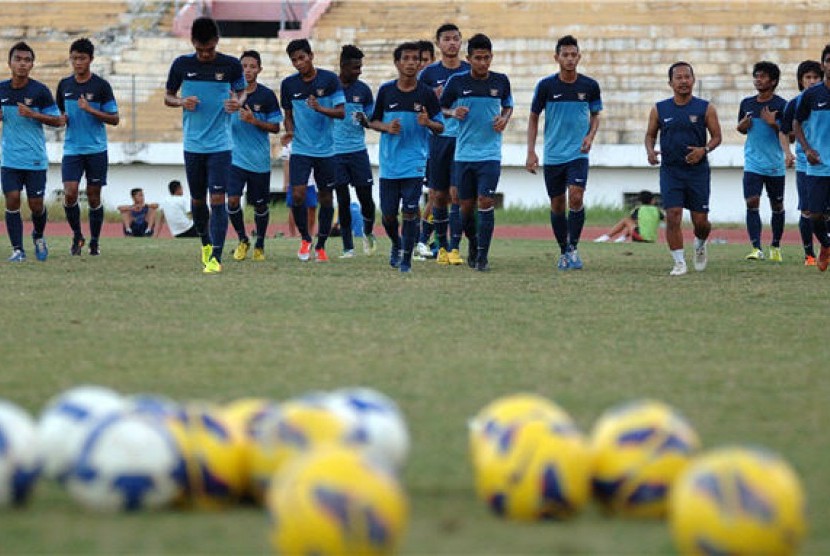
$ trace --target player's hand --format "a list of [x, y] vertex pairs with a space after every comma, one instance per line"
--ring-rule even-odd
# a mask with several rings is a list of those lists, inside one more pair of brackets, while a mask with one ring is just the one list
[[810, 149], [805, 151], [806, 156], [807, 160], [810, 165], [814, 165], [821, 164], [821, 158], [818, 152], [814, 149]]
[[430, 119], [428, 113], [424, 110], [420, 110], [422, 111], [418, 112], [417, 119], [417, 123], [420, 125], [425, 127], [428, 126]]
[[738, 132], [746, 132], [751, 128], [752, 124], [752, 112], [747, 112], [744, 116], [739, 122], [738, 127]]
[[769, 125], [772, 126], [776, 125], [776, 115], [777, 111], [770, 110], [768, 106], [765, 106], [760, 113], [761, 118]]
[[231, 114], [236, 112], [240, 110], [241, 104], [238, 99], [236, 95], [232, 92], [230, 92], [230, 97], [224, 101], [224, 106], [225, 112]]
[[457, 106], [453, 111], [453, 117], [460, 121], [464, 121], [466, 117], [470, 110], [468, 106]]
[[536, 174], [536, 172], [539, 166], [539, 160], [537, 155], [534, 150], [533, 152], [528, 152], [525, 167], [528, 172], [532, 174]]
[[31, 108], [22, 103], [17, 103], [18, 109], [18, 114], [23, 117], [33, 118], [35, 113]]
[[61, 124], [64, 126], [68, 125], [69, 120], [68, 115], [64, 113], [60, 117]]
[[510, 119], [500, 115], [494, 118], [493, 123], [493, 127], [494, 131], [500, 133], [504, 131]]
[[245, 105], [240, 107], [239, 112], [240, 120], [250, 124], [254, 124], [256, 119], [253, 112], [249, 106]]
[[[391, 134], [396, 135], [400, 134], [401, 128], [400, 118], [396, 118], [391, 120], [387, 126], [387, 132]], [[418, 119], [419, 125], [421, 120], [421, 113], [419, 113]]]
[[195, 111], [197, 107], [200, 102], [197, 96], [190, 96], [182, 99], [181, 105], [184, 110], [191, 111]]
[[285, 132], [280, 138], [280, 142], [281, 146], [285, 147], [290, 144], [293, 140], [294, 134], [293, 132]]
[[312, 95], [311, 95], [307, 98], [306, 102], [309, 107], [314, 111], [318, 111], [320, 107], [319, 101], [318, 101], [316, 96]]
[[369, 123], [367, 116], [364, 112], [359, 111], [353, 113], [354, 120], [359, 126], [367, 127]]
[[590, 151], [592, 147], [592, 138], [586, 136], [583, 140], [580, 148], [580, 152], [585, 153], [591, 152]]
[[694, 165], [698, 164], [706, 156], [706, 152], [705, 147], [687, 146], [687, 154], [685, 158], [685, 161], [687, 164]]
[[81, 95], [79, 97], [77, 101], [78, 108], [84, 111], [88, 112], [90, 107], [89, 103], [85, 97]]
[[434, 90], [437, 97], [440, 98], [443, 92], [444, 88], [444, 86], [442, 85], [440, 85], [436, 87], [435, 86]]
[[650, 165], [655, 166], [660, 164], [660, 151], [654, 150], [648, 151], [648, 161]]
[[786, 152], [785, 150], [785, 167], [790, 168], [794, 167], [796, 158], [795, 157], [788, 149]]

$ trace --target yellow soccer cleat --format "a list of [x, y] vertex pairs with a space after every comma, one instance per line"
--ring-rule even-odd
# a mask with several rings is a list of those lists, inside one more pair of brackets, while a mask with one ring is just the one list
[[460, 265], [464, 264], [464, 260], [462, 258], [458, 249], [454, 249], [448, 253], [448, 264], [453, 265]]
[[203, 245], [201, 248], [201, 261], [203, 266], [207, 266], [209, 261], [212, 256], [213, 249], [212, 245]]
[[765, 258], [764, 252], [760, 249], [753, 248], [751, 252], [745, 256], [745, 260], [764, 260]]
[[246, 259], [248, 251], [250, 247], [250, 243], [246, 240], [242, 240], [234, 251], [233, 256], [234, 260], [238, 261], [242, 261]]
[[436, 258], [436, 262], [440, 265], [449, 265], [449, 255], [446, 249], [440, 247]]
[[253, 254], [252, 256], [252, 260], [256, 262], [261, 262], [266, 260], [266, 257], [263, 248], [254, 248]]
[[783, 259], [781, 249], [778, 247], [769, 247], [769, 253], [768, 260], [775, 262], [783, 262]]
[[211, 257], [203, 269], [203, 273], [208, 274], [217, 274], [222, 272], [222, 265], [215, 257]]

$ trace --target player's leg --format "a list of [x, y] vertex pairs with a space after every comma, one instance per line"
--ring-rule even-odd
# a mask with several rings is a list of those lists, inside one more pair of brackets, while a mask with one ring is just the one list
[[351, 196], [349, 186], [352, 181], [350, 169], [350, 157], [347, 153], [334, 156], [333, 161], [335, 180], [335, 192], [337, 200], [338, 210], [338, 221], [340, 225], [341, 232], [342, 250], [341, 258], [346, 258], [354, 256], [354, 249], [352, 229], [351, 204]]
[[585, 222], [584, 194], [587, 183], [589, 163], [587, 158], [580, 158], [567, 163], [566, 178], [568, 194], [568, 252], [570, 269], [580, 270], [584, 266], [578, 252], [578, 245]]
[[500, 176], [501, 166], [500, 161], [488, 161], [479, 164], [477, 186], [478, 213], [477, 254], [476, 270], [484, 272], [489, 270], [489, 251], [495, 227], [495, 196]]
[[25, 250], [23, 244], [23, 224], [20, 211], [21, 201], [21, 191], [23, 187], [22, 171], [3, 167], [0, 171], [0, 180], [5, 200], [5, 219], [6, 229], [12, 248], [12, 253], [8, 260], [10, 262], [25, 262]]
[[375, 253], [377, 242], [373, 232], [376, 214], [376, 207], [372, 192], [374, 181], [371, 164], [366, 150], [353, 154], [352, 181], [360, 208], [363, 230], [364, 252], [370, 255]]
[[63, 206], [66, 219], [73, 233], [70, 251], [71, 255], [79, 256], [85, 242], [81, 228], [79, 197], [79, 183], [83, 173], [83, 157], [79, 155], [64, 155], [61, 165], [61, 169], [64, 193]]
[[230, 223], [237, 235], [239, 242], [233, 253], [234, 260], [239, 261], [245, 260], [248, 251], [250, 247], [250, 241], [245, 229], [244, 214], [241, 203], [242, 193], [247, 185], [250, 194], [251, 184], [250, 176], [254, 173], [249, 172], [242, 168], [232, 164], [229, 170], [227, 189], [227, 212]]
[[212, 254], [208, 264], [205, 268], [205, 273], [209, 274], [221, 272], [222, 255], [228, 227], [227, 200], [226, 192], [232, 157], [231, 151], [224, 151], [209, 154], [207, 160], [207, 168], [210, 203], [209, 229], [212, 242]]
[[293, 211], [293, 188], [290, 184], [286, 184], [286, 206], [288, 210], [288, 221], [289, 237], [297, 237], [297, 232], [296, 225], [294, 220]]
[[763, 190], [764, 177], [758, 174], [745, 171], [743, 177], [743, 192], [746, 205], [746, 226], [748, 237], [752, 246], [752, 250], [745, 258], [748, 260], [763, 260], [765, 257], [761, 245], [762, 224], [759, 211], [760, 201], [760, 197]]
[[708, 251], [707, 242], [711, 229], [711, 224], [708, 218], [710, 193], [710, 171], [707, 167], [704, 171], [691, 172], [687, 184], [686, 208], [690, 210], [690, 215], [694, 230], [694, 255], [693, 262], [695, 270], [704, 271], [708, 263]]
[[446, 137], [433, 137], [429, 157], [429, 185], [433, 193], [433, 222], [439, 245], [439, 252], [437, 258], [438, 264], [448, 264], [447, 257], [449, 246], [447, 236], [449, 220], [450, 186], [450, 171], [447, 165], [452, 163], [452, 158], [447, 159], [446, 152], [448, 148]]
[[800, 171], [796, 173], [796, 180], [798, 196], [798, 209], [800, 212], [799, 225], [798, 225], [804, 251], [805, 266], [814, 266], [816, 263], [813, 243], [812, 224], [810, 219], [809, 204], [809, 178], [805, 172]]
[[191, 197], [191, 209], [194, 225], [199, 235], [202, 246], [201, 251], [201, 263], [206, 266], [213, 252], [211, 241], [209, 226], [210, 215], [207, 203], [208, 181], [207, 154], [184, 152], [186, 178]]
[[418, 212], [421, 187], [421, 178], [409, 179], [401, 180], [401, 190], [402, 236], [401, 246], [402, 250], [400, 268], [401, 273], [407, 273], [411, 271], [412, 255], [417, 238], [419, 216]]
[[334, 210], [333, 206], [335, 182], [333, 159], [329, 157], [314, 158], [314, 175], [318, 190], [318, 224], [317, 241], [315, 247], [315, 254], [317, 262], [327, 262], [328, 257], [324, 247], [331, 232]]
[[662, 201], [666, 216], [666, 238], [668, 247], [674, 263], [673, 267], [669, 274], [675, 276], [686, 274], [687, 268], [684, 252], [684, 242], [682, 232], [682, 226], [683, 210], [686, 203], [686, 186], [684, 178], [680, 170], [665, 166], [660, 166], [660, 189]]
[[316, 231], [317, 213], [319, 204], [318, 199], [318, 191], [317, 186], [313, 184], [309, 184], [306, 188], [305, 199], [305, 204], [307, 216], [308, 228], [308, 232], [311, 236], [315, 235]]
[[467, 238], [470, 246], [475, 245], [476, 251], [469, 250], [467, 262], [471, 267], [475, 268], [478, 252], [478, 241], [476, 237], [476, 197], [478, 189], [478, 163], [472, 162], [456, 162], [454, 172], [457, 185], [457, 197], [460, 210], [461, 224], [462, 231]]
[[828, 238], [828, 229], [824, 213], [830, 199], [830, 177], [820, 176], [811, 176], [810, 183], [810, 187], [809, 210], [811, 214], [811, 218], [814, 235], [821, 245], [817, 265], [820, 271], [825, 271], [830, 263], [830, 238]]
[[400, 259], [401, 241], [399, 232], [398, 211], [401, 198], [399, 180], [380, 178], [380, 199], [382, 220], [382, 224], [391, 243], [389, 265], [397, 269], [400, 265]]
[[564, 164], [558, 165], [545, 165], [543, 171], [545, 184], [550, 203], [550, 222], [554, 237], [560, 248], [560, 254], [557, 264], [558, 270], [568, 270], [570, 266], [567, 254], [568, 242], [568, 222], [566, 214], [567, 203], [566, 194], [567, 190], [566, 173], [566, 168]]
[[433, 254], [429, 245], [435, 229], [433, 221], [433, 190], [427, 189], [427, 198], [422, 215], [420, 234], [416, 248], [416, 255], [426, 258], [432, 258]]
[[264, 248], [264, 244], [269, 222], [269, 210], [268, 201], [270, 189], [270, 181], [271, 175], [269, 171], [262, 173], [251, 173], [248, 180], [248, 185], [249, 199], [253, 201], [256, 239], [253, 256], [254, 261], [265, 261]]
[[306, 190], [312, 167], [312, 161], [309, 157], [302, 155], [292, 155], [289, 160], [289, 173], [292, 192], [292, 212], [297, 230], [301, 238], [301, 245], [297, 255], [302, 260], [306, 261], [310, 258], [311, 236], [308, 229], [309, 225], [307, 210], [305, 203]]
[[86, 188], [88, 207], [88, 218], [90, 230], [90, 240], [89, 249], [90, 255], [95, 256], [100, 254], [99, 242], [104, 220], [104, 208], [102, 202], [102, 188], [107, 185], [108, 165], [108, 154], [106, 150], [100, 153], [85, 156], [85, 163], [84, 172], [86, 176]]
[[44, 200], [47, 172], [46, 170], [31, 170], [24, 173], [28, 205], [30, 209], [33, 226], [32, 237], [35, 249], [35, 254], [38, 261], [45, 261], [48, 256], [48, 248], [44, 237], [44, 233], [48, 216]]
[[765, 185], [770, 204], [771, 212], [771, 224], [772, 237], [769, 255], [770, 260], [776, 262], [783, 262], [780, 244], [784, 231], [785, 221], [784, 198], [785, 176], [767, 176], [765, 179]]

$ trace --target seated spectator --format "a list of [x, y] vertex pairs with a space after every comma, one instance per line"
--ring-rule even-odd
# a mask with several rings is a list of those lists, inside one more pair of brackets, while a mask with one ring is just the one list
[[133, 205], [121, 205], [117, 207], [122, 216], [123, 230], [125, 236], [140, 237], [149, 237], [154, 236], [156, 212], [158, 208], [158, 204], [154, 203], [146, 204], [142, 188], [133, 188], [130, 192], [133, 201]]
[[639, 193], [639, 206], [632, 211], [630, 215], [623, 218], [607, 233], [594, 240], [596, 242], [606, 242], [614, 238], [618, 234], [625, 232], [616, 239], [614, 243], [622, 243], [629, 239], [634, 242], [655, 242], [658, 237], [658, 230], [660, 222], [665, 216], [661, 209], [654, 205], [654, 196], [650, 191], [644, 190]]
[[177, 180], [172, 180], [168, 185], [170, 196], [161, 205], [161, 212], [158, 229], [160, 231], [165, 220], [172, 236], [177, 238], [192, 237], [198, 237], [198, 233], [193, 223], [191, 216], [191, 206], [190, 197], [184, 196], [182, 184]]

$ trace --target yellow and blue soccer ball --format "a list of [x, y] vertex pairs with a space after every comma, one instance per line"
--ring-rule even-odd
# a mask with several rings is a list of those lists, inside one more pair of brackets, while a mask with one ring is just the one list
[[482, 444], [474, 464], [475, 487], [478, 496], [497, 515], [504, 518], [527, 521], [570, 518], [582, 510], [590, 496], [590, 451], [586, 440], [573, 424], [556, 423], [546, 419], [535, 419], [519, 422], [508, 426]]
[[242, 461], [246, 496], [251, 494], [249, 487], [251, 480], [249, 469], [254, 449], [254, 433], [260, 422], [268, 416], [277, 407], [274, 401], [264, 398], [243, 398], [234, 401], [222, 407], [221, 414], [225, 421], [236, 433], [241, 443], [240, 447]]
[[665, 517], [670, 488], [673, 481], [683, 470], [701, 446], [698, 436], [686, 419], [671, 407], [661, 402], [650, 400], [639, 400], [615, 407], [605, 412], [596, 423], [591, 436], [591, 447], [593, 454], [592, 484], [595, 498], [606, 513], [634, 517]]
[[401, 542], [407, 525], [408, 505], [405, 493], [391, 470], [371, 459], [365, 452], [331, 446], [316, 450], [292, 462], [288, 468], [278, 475], [270, 485], [267, 498], [267, 506], [271, 520], [270, 541], [276, 553], [286, 555], [311, 554], [322, 556], [379, 556], [395, 554]]
[[733, 447], [713, 450], [698, 457], [678, 479], [673, 487], [670, 502], [670, 525], [677, 549], [682, 555], [697, 555], [726, 554], [738, 556], [783, 556], [795, 554], [805, 535], [805, 496], [798, 477], [792, 468], [779, 456], [762, 449]]
[[31, 494], [42, 467], [42, 459], [37, 447], [35, 423], [32, 417], [24, 410], [12, 402], [0, 399], [0, 508], [8, 506], [20, 506], [26, 503]]

